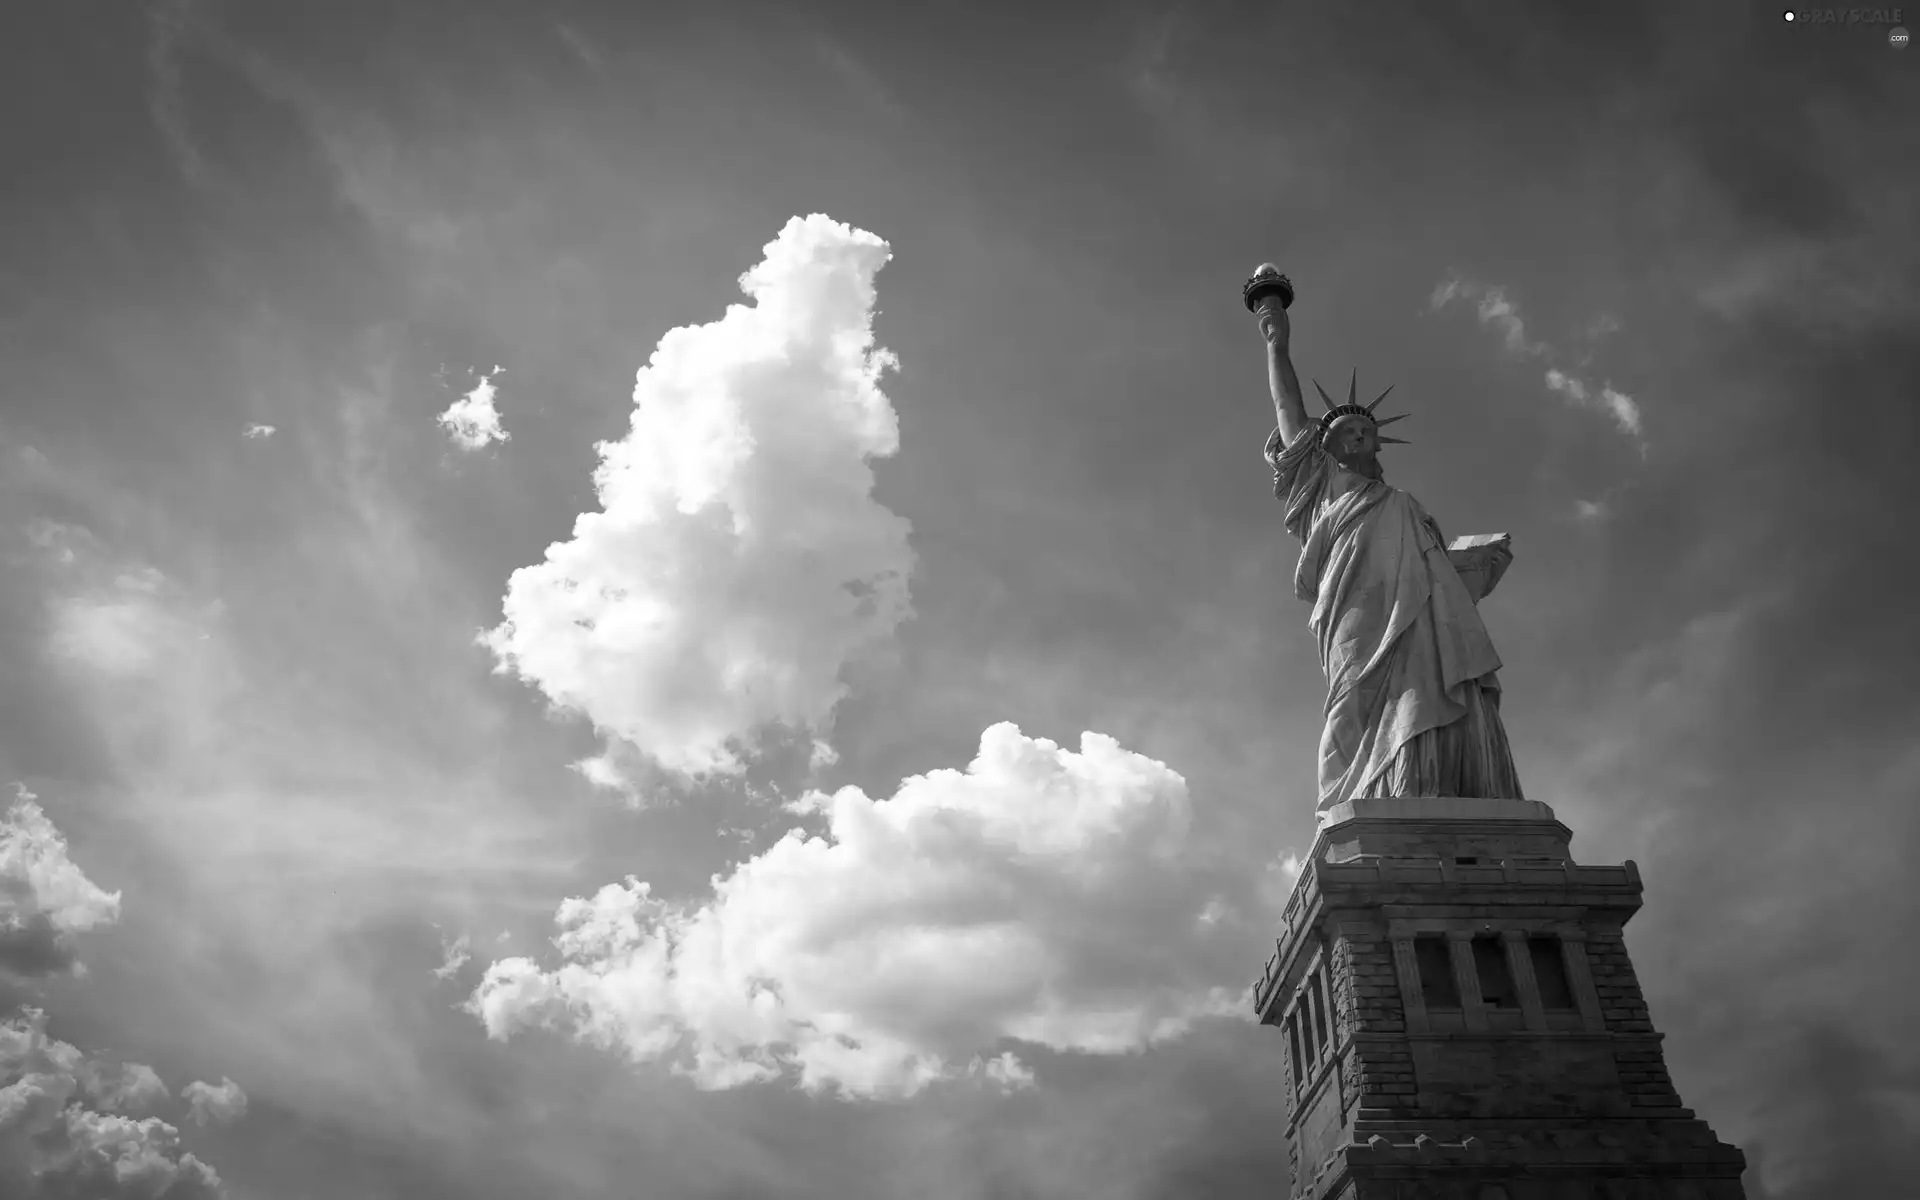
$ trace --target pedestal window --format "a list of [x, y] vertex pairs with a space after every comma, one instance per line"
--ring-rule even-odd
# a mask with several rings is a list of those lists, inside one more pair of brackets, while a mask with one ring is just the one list
[[1436, 1010], [1459, 1010], [1462, 1003], [1445, 939], [1437, 935], [1419, 935], [1414, 940], [1414, 951], [1422, 997], [1429, 1012]]
[[1578, 1008], [1565, 967], [1564, 956], [1558, 937], [1534, 936], [1527, 939], [1528, 954], [1539, 991], [1543, 1008], [1548, 1011], [1573, 1011]]
[[1500, 939], [1494, 936], [1478, 936], [1472, 939], [1473, 956], [1482, 1001], [1489, 1009], [1519, 1012], [1521, 1006], [1519, 992], [1509, 968], [1505, 952]]

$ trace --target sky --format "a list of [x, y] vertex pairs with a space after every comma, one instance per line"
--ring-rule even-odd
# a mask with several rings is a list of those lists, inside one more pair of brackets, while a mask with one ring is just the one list
[[1748, 1195], [1767, 1200], [1882, 1193], [1920, 1171], [1920, 1057], [1911, 1034], [1920, 704], [1913, 691], [1919, 283], [1920, 62], [1875, 28], [1805, 22], [1743, 4], [1487, 5], [1014, 5], [41, 2], [0, 14], [0, 559], [0, 1175], [10, 1196], [1026, 1199], [1279, 1195], [1287, 1173], [1278, 1040], [1250, 1020], [1246, 998], [1311, 835], [1322, 683], [1261, 446], [1273, 422], [1260, 339], [1237, 288], [1266, 259], [1291, 275], [1300, 373], [1410, 411], [1383, 464], [1452, 534], [1510, 532], [1516, 562], [1487, 604], [1522, 783], [1572, 828], [1579, 862], [1638, 862], [1647, 896], [1627, 935], [1681, 1097], [1749, 1156]]

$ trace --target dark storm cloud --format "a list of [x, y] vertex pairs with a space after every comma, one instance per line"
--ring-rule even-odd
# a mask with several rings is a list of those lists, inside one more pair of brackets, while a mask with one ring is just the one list
[[[1890, 1187], [1920, 1177], [1920, 1147], [1911, 1136], [1910, 1117], [1920, 1102], [1920, 1071], [1880, 1054], [1845, 1027], [1823, 1024], [1799, 1029], [1766, 1050], [1765, 1089], [1768, 1098], [1758, 1114], [1779, 1140], [1762, 1145], [1757, 1156], [1763, 1169], [1780, 1159], [1786, 1177], [1776, 1186], [1751, 1187], [1749, 1200], [1803, 1200], [1854, 1195], [1891, 1195]], [[1812, 1144], [1823, 1148], [1817, 1156], [1795, 1152]]]

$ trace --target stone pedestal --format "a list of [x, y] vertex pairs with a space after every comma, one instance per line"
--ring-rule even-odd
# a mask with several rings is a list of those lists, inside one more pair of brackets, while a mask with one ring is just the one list
[[1308, 1200], [1743, 1200], [1744, 1156], [1680, 1104], [1624, 945], [1622, 928], [1642, 902], [1637, 867], [1576, 865], [1569, 855], [1570, 832], [1542, 802], [1500, 800], [1400, 799], [1353, 801], [1328, 811], [1285, 913], [1283, 932], [1253, 996], [1262, 1022], [1281, 1031], [1295, 1196]]

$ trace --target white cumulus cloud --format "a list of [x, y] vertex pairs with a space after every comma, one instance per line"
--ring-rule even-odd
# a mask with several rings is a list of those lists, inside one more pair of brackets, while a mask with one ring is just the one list
[[511, 435], [502, 428], [500, 415], [495, 406], [498, 390], [495, 381], [503, 369], [496, 366], [492, 373], [480, 376], [475, 387], [450, 405], [438, 418], [438, 423], [444, 428], [455, 445], [466, 451], [477, 451], [492, 443], [510, 440]]
[[[760, 731], [775, 726], [823, 732], [844, 692], [842, 668], [910, 616], [908, 522], [874, 500], [871, 461], [897, 452], [897, 417], [879, 382], [896, 360], [873, 341], [874, 279], [890, 252], [881, 238], [818, 215], [791, 220], [739, 283], [754, 304], [730, 306], [718, 321], [668, 331], [636, 380], [630, 431], [620, 441], [600, 443], [595, 481], [600, 508], [577, 517], [570, 539], [548, 546], [544, 561], [513, 572], [505, 592], [502, 623], [483, 637], [500, 667], [537, 687], [559, 709], [584, 715], [600, 730], [682, 776], [737, 772]], [[617, 754], [581, 767], [589, 780], [615, 784]]]
[[45, 1012], [30, 1008], [17, 1017], [0, 1022], [0, 1195], [82, 1197], [102, 1199], [210, 1200], [223, 1194], [218, 1173], [179, 1146], [179, 1129], [156, 1117], [137, 1118], [120, 1109], [148, 1105], [165, 1094], [152, 1070], [132, 1063], [118, 1069], [91, 1062], [76, 1047], [47, 1035]]
[[247, 1098], [243, 1090], [232, 1079], [224, 1077], [218, 1086], [201, 1081], [190, 1082], [182, 1091], [182, 1098], [189, 1103], [192, 1119], [199, 1126], [230, 1124], [244, 1116], [247, 1109]]
[[48, 975], [74, 965], [69, 936], [119, 919], [121, 893], [107, 892], [94, 884], [68, 856], [67, 842], [25, 787], [15, 784], [16, 799], [0, 822], [0, 973], [27, 978]]
[[154, 1069], [144, 1064], [107, 1062], [92, 1059], [84, 1064], [79, 1073], [82, 1090], [96, 1107], [104, 1111], [134, 1116], [146, 1115], [172, 1097], [171, 1093]]
[[269, 424], [253, 423], [246, 426], [243, 430], [242, 436], [250, 440], [256, 440], [268, 438], [274, 435], [277, 427]]
[[[145, 1064], [92, 1059], [75, 1046], [48, 1035], [46, 1012], [29, 1006], [0, 1021], [0, 1196], [88, 1197], [103, 1200], [207, 1200], [224, 1194], [215, 1170], [181, 1149], [178, 1128], [150, 1113], [172, 1097], [157, 1073]], [[36, 977], [74, 965], [67, 936], [118, 920], [122, 898], [99, 888], [70, 860], [65, 839], [26, 789], [16, 784], [16, 800], [0, 824], [0, 977]], [[196, 1120], [232, 1119], [245, 1111], [245, 1097], [230, 1079], [215, 1088], [195, 1082], [184, 1093]]]
[[891, 798], [877, 801], [852, 786], [803, 807], [826, 818], [823, 837], [797, 831], [714, 880], [711, 900], [677, 905], [652, 897], [648, 884], [632, 879], [560, 905], [556, 943], [563, 960], [551, 970], [519, 956], [492, 963], [468, 1004], [494, 1038], [544, 1026], [643, 1062], [663, 1060], [704, 1087], [722, 1088], [793, 1073], [803, 1087], [856, 1096], [909, 1096], [935, 1081], [969, 1076], [1012, 1087], [1031, 1080], [1019, 1046], [1098, 1054], [1126, 1053], [1181, 1034], [1199, 1017], [1240, 1012], [1247, 922], [1227, 920], [1190, 843], [1188, 786], [1178, 773], [1099, 734], [1084, 733], [1077, 753], [1002, 723], [988, 729], [970, 766], [907, 778]]

